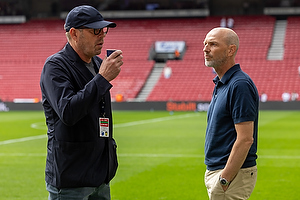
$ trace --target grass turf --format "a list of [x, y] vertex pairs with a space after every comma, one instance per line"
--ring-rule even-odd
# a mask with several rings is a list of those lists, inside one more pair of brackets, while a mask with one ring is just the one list
[[[178, 112], [171, 114], [167, 112], [148, 112], [114, 111], [114, 136], [118, 145], [119, 167], [116, 177], [112, 180], [111, 185], [112, 200], [158, 200], [162, 199], [177, 200], [197, 200], [208, 199], [203, 179], [205, 169], [203, 153], [206, 123], [206, 113]], [[43, 112], [39, 111], [32, 112], [0, 112], [0, 199], [20, 199], [24, 200], [47, 199], [47, 191], [45, 190], [44, 175], [46, 148], [46, 131]], [[300, 112], [284, 111], [261, 111], [259, 120], [258, 169], [258, 180], [254, 191], [250, 199], [256, 200], [283, 199], [298, 199], [298, 175], [300, 171]], [[19, 138], [26, 138], [20, 142]]]

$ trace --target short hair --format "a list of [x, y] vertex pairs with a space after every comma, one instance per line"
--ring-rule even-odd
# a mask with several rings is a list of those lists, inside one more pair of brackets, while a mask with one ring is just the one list
[[226, 40], [226, 42], [228, 46], [230, 45], [234, 45], [236, 46], [236, 50], [235, 54], [236, 54], [239, 48], [239, 38], [238, 36], [234, 31], [230, 30], [231, 31], [227, 31]]
[[[66, 31], [66, 36], [68, 41], [72, 40], [72, 38], [70, 34], [70, 31], [68, 31], [67, 33]], [[77, 29], [81, 32], [82, 32], [82, 29]]]
[[68, 41], [72, 39], [71, 38], [70, 32], [66, 32], [66, 36]]

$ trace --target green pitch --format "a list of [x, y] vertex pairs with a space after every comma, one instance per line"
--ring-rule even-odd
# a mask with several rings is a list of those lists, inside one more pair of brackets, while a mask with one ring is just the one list
[[[128, 112], [114, 111], [114, 136], [118, 145], [119, 167], [116, 176], [111, 183], [112, 200], [159, 200], [163, 199], [174, 200], [201, 200], [208, 199], [203, 179], [205, 170], [204, 159], [204, 143], [206, 123], [206, 113], [180, 112], [171, 113], [167, 112]], [[45, 190], [44, 173], [46, 150], [46, 130], [43, 112], [0, 112], [0, 199], [7, 200], [37, 200], [47, 199], [47, 191]], [[300, 168], [300, 112], [274, 111], [261, 111], [259, 120], [258, 169], [258, 180], [254, 191], [250, 199], [255, 200], [272, 200], [282, 199], [294, 200], [299, 199], [298, 191]]]

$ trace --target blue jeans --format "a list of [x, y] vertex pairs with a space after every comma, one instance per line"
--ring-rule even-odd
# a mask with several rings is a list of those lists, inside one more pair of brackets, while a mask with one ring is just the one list
[[65, 188], [59, 189], [47, 183], [46, 184], [46, 188], [49, 193], [49, 195], [48, 200], [109, 200], [111, 199], [110, 194], [110, 188], [109, 184], [103, 184], [98, 187], [89, 187], [69, 188]]

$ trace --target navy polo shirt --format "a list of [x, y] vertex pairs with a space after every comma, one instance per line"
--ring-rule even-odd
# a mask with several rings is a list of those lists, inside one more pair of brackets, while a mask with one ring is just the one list
[[254, 131], [253, 135], [254, 141], [250, 149], [242, 168], [250, 167], [256, 165], [257, 140], [258, 118], [258, 114], [259, 98], [256, 86], [248, 75], [242, 71], [239, 64], [236, 64], [225, 73], [225, 74], [220, 81], [218, 76], [213, 79], [215, 86], [212, 99], [207, 114], [207, 125], [205, 143], [205, 162], [208, 170], [214, 170], [223, 169], [225, 166], [237, 136], [235, 128], [235, 124], [248, 121], [254, 121]]

